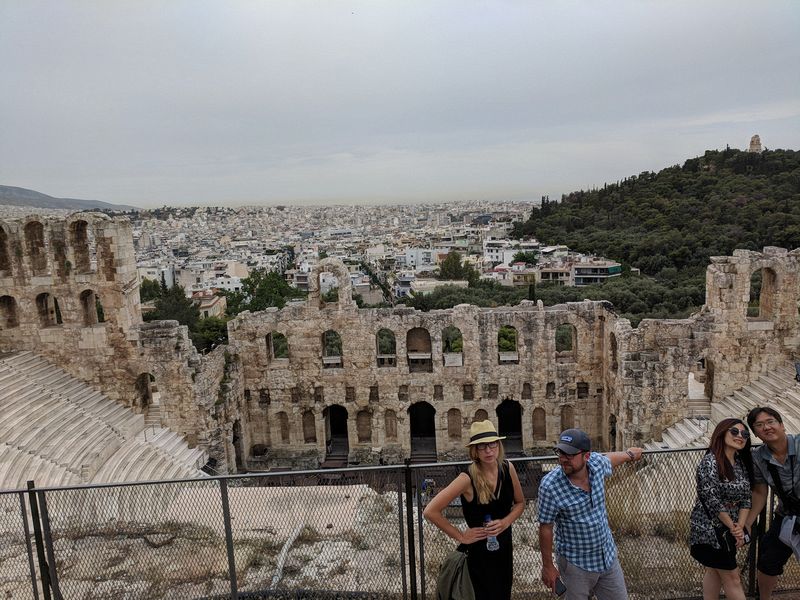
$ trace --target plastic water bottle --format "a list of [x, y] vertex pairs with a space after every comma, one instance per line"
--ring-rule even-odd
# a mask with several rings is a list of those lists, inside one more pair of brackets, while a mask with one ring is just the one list
[[[499, 542], [495, 536], [488, 536], [486, 540], [486, 545], [487, 551], [495, 551], [499, 550]], [[484, 521], [485, 523], [489, 523], [492, 519], [490, 515], [486, 515]]]

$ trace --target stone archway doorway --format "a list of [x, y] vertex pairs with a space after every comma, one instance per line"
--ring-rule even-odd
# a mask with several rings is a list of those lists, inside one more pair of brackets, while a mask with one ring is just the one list
[[503, 441], [506, 454], [510, 456], [523, 456], [522, 431], [522, 410], [519, 402], [510, 399], [506, 399], [497, 407], [496, 412], [498, 420], [498, 432], [500, 436], [504, 436], [507, 438]]
[[347, 466], [349, 452], [348, 429], [348, 417], [346, 409], [340, 405], [333, 405], [323, 409], [323, 416], [325, 423], [326, 449], [325, 461], [322, 466], [329, 467]]
[[435, 426], [435, 409], [428, 403], [423, 401], [411, 405], [408, 410], [410, 426], [411, 448], [411, 462], [433, 462], [437, 461]]

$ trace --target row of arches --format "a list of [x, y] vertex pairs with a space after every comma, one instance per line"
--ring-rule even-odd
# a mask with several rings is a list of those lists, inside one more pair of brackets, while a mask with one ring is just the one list
[[[432, 345], [430, 332], [426, 328], [418, 327], [407, 330], [406, 337], [407, 360], [410, 372], [431, 372], [433, 365]], [[450, 325], [442, 330], [442, 361], [445, 366], [462, 366], [464, 342], [462, 333], [457, 327]], [[397, 365], [397, 346], [395, 332], [386, 328], [381, 328], [375, 335], [375, 349], [376, 363], [378, 367], [393, 367]], [[343, 346], [341, 335], [336, 330], [327, 330], [321, 334], [321, 353], [324, 368], [337, 368], [342, 366]], [[498, 330], [497, 337], [498, 363], [518, 363], [518, 333], [515, 327], [503, 324]], [[555, 331], [555, 341], [557, 358], [575, 357], [577, 349], [577, 330], [572, 324], [560, 324]], [[279, 332], [271, 332], [266, 337], [266, 349], [268, 357], [272, 360], [289, 360], [289, 344], [286, 336]]]
[[[346, 457], [349, 451], [350, 440], [354, 439], [360, 444], [371, 444], [376, 442], [373, 430], [377, 422], [383, 425], [383, 443], [399, 443], [397, 413], [390, 409], [384, 409], [381, 414], [367, 408], [356, 411], [353, 420], [344, 405], [332, 404], [319, 413], [309, 409], [300, 414], [299, 428], [293, 430], [289, 414], [283, 410], [275, 414], [276, 431], [280, 444], [318, 444], [318, 419], [322, 419], [325, 435], [326, 459]], [[435, 459], [437, 450], [436, 441], [437, 420], [435, 407], [424, 401], [413, 404], [407, 408], [412, 459]], [[495, 411], [499, 435], [507, 437], [504, 443], [507, 453], [518, 456], [523, 450], [523, 410], [519, 402], [507, 398], [498, 405]], [[460, 408], [451, 408], [443, 416], [448, 440], [459, 446], [466, 442], [470, 422], [490, 419], [486, 409], [478, 409], [465, 420], [465, 415]], [[532, 442], [546, 442], [558, 435], [558, 431], [549, 431], [544, 407], [535, 407], [531, 414]], [[573, 405], [563, 405], [560, 410], [559, 432], [575, 426], [575, 410]], [[355, 435], [351, 438], [349, 428], [355, 425]], [[292, 439], [297, 434], [301, 439]]]
[[[19, 249], [28, 256], [31, 275], [36, 276], [48, 275], [50, 271], [50, 262], [54, 265], [63, 265], [69, 270], [73, 270], [77, 273], [88, 273], [95, 270], [96, 262], [96, 246], [94, 233], [86, 220], [77, 220], [69, 223], [67, 246], [60, 237], [52, 237], [46, 240], [44, 225], [35, 219], [25, 224]], [[0, 276], [13, 276], [13, 263], [9, 249], [10, 241], [9, 235], [5, 228], [0, 225]], [[71, 249], [72, 262], [67, 260], [67, 249]], [[48, 261], [48, 250], [52, 256]]]
[[[57, 297], [49, 293], [44, 292], [37, 295], [34, 302], [36, 309], [38, 323], [42, 328], [60, 325], [64, 322], [61, 306]], [[105, 313], [99, 297], [92, 289], [85, 289], [78, 297], [81, 314], [81, 321], [83, 325], [88, 327], [105, 322]], [[17, 301], [13, 296], [5, 295], [0, 297], [0, 329], [10, 329], [18, 327], [20, 322], [19, 315], [19, 309]]]

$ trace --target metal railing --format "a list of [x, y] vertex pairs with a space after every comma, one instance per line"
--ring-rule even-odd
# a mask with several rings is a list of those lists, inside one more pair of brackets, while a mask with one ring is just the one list
[[[211, 477], [201, 479], [35, 489], [0, 493], [0, 597], [29, 599], [164, 598], [316, 598], [433, 599], [439, 566], [457, 544], [421, 517], [424, 506], [468, 464], [439, 463]], [[607, 483], [607, 509], [631, 597], [642, 599], [700, 598], [703, 568], [688, 555], [689, 514], [695, 500], [695, 469], [703, 450], [649, 452], [641, 463], [619, 466]], [[541, 582], [536, 499], [541, 476], [558, 465], [553, 457], [513, 459], [526, 497], [526, 510], [514, 526], [514, 599], [552, 598]], [[754, 593], [755, 544], [748, 546], [739, 556], [745, 588]], [[792, 559], [779, 583], [782, 590], [800, 589], [800, 566]], [[457, 525], [464, 523], [458, 505], [446, 508], [447, 516]]]

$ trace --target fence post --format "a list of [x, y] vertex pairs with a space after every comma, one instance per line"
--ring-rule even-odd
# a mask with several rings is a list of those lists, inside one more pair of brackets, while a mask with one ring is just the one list
[[237, 580], [234, 551], [233, 546], [232, 533], [229, 504], [227, 480], [219, 479], [225, 533], [231, 595], [232, 600], [238, 600]]
[[41, 508], [42, 528], [49, 567], [50, 581], [51, 587], [56, 600], [62, 600], [58, 581], [58, 577], [52, 537], [45, 493], [42, 491], [36, 491]]
[[30, 537], [30, 532], [28, 524], [27, 512], [25, 507], [24, 492], [20, 492], [19, 495], [21, 518], [22, 516], [24, 534], [27, 554], [32, 587], [33, 595], [36, 600], [39, 600], [38, 588], [36, 578], [36, 574]]
[[38, 561], [44, 599], [51, 600], [50, 589], [50, 585], [49, 568], [46, 561], [44, 545], [38, 505], [34, 489], [34, 481], [28, 480], [27, 485], [31, 510], [31, 519], [33, 527]]
[[403, 518], [403, 506], [401, 501], [404, 483], [401, 476], [402, 472], [398, 471], [395, 475], [395, 482], [397, 487], [398, 507], [398, 518], [401, 560], [402, 585], [403, 593], [403, 600], [408, 600], [408, 585], [406, 567], [406, 549]]
[[414, 529], [414, 519], [412, 481], [412, 474], [410, 466], [410, 458], [405, 458], [405, 484], [406, 506], [406, 520], [408, 532], [408, 548], [411, 595], [411, 600], [417, 600], [416, 556]]

